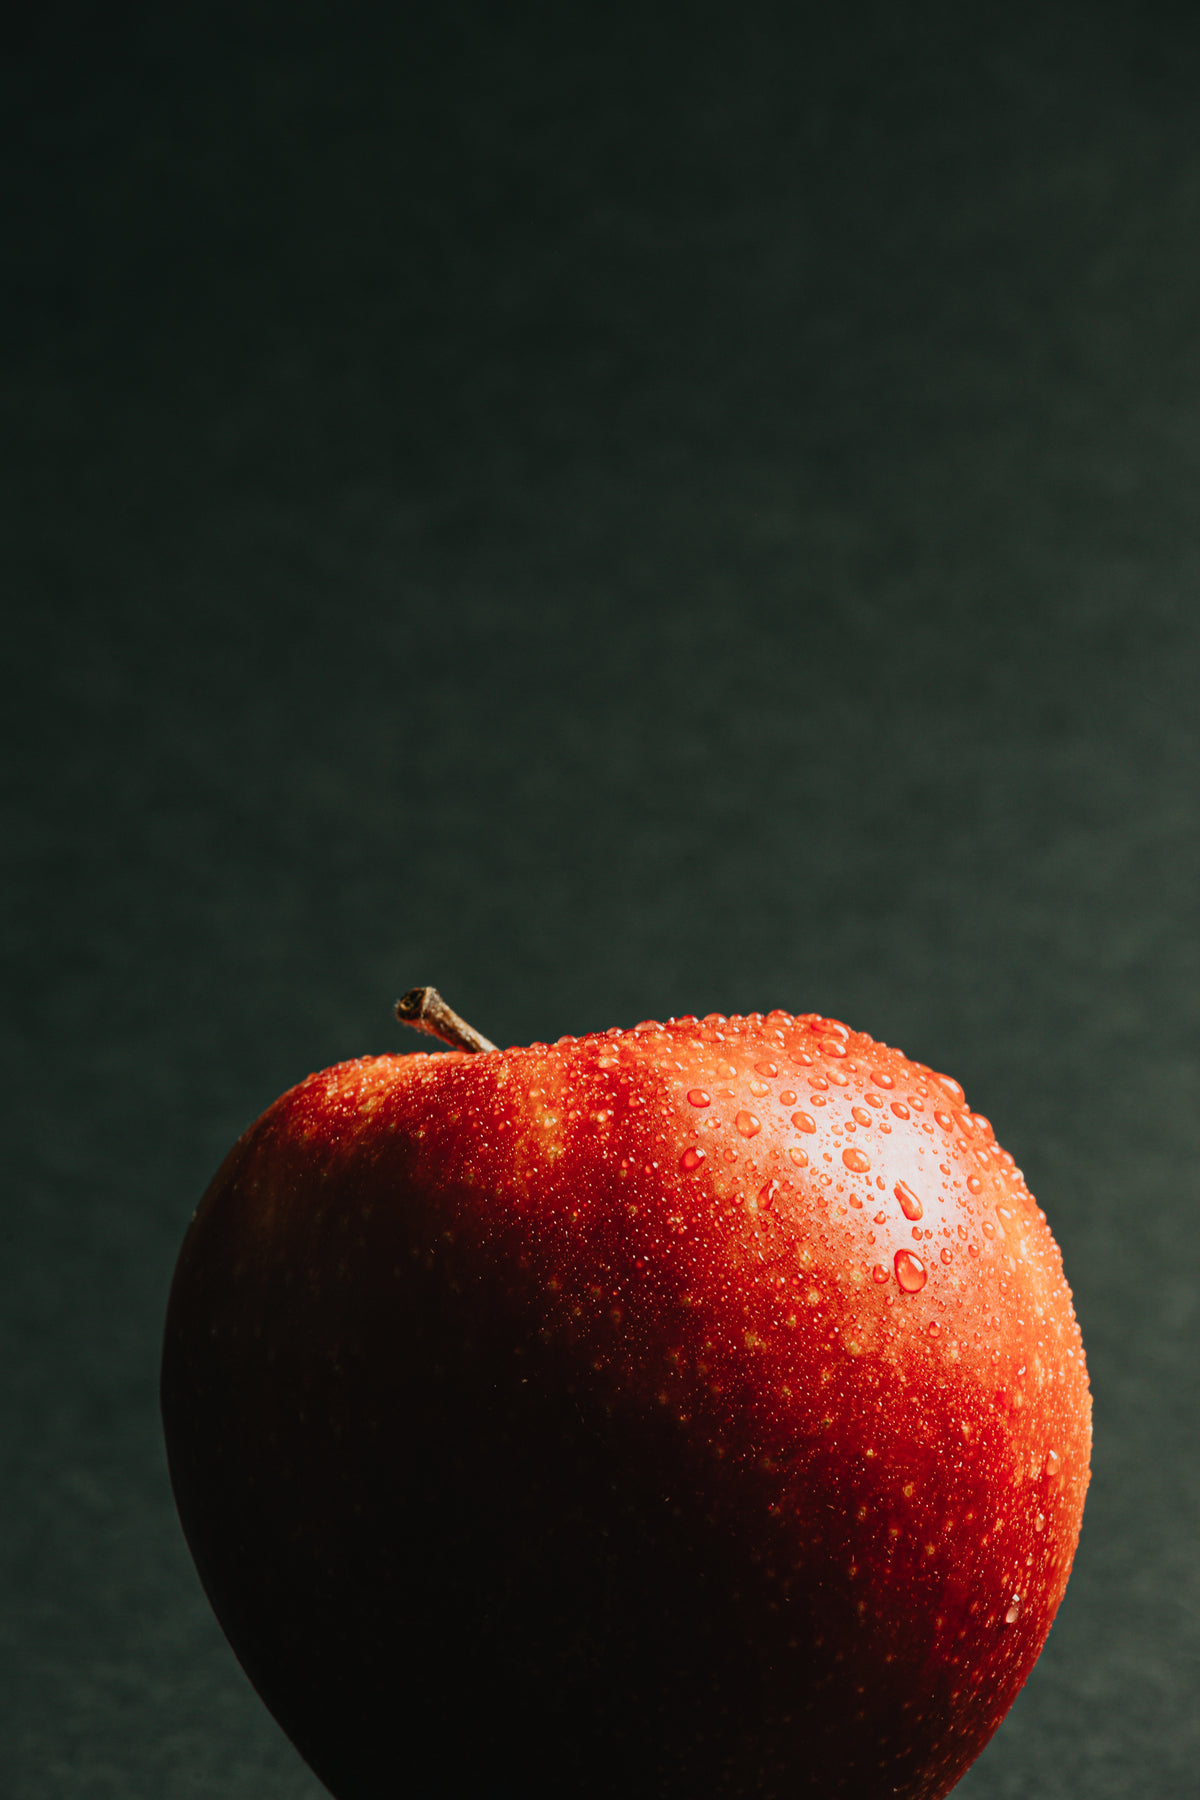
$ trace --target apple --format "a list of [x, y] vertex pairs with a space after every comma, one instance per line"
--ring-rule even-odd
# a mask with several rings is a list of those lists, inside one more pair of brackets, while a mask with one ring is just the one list
[[400, 1004], [460, 1049], [358, 1059], [310, 1076], [279, 1099], [230, 1151], [187, 1230], [168, 1304], [161, 1399], [170, 1472], [185, 1534], [216, 1615], [260, 1696], [337, 1800], [507, 1795], [647, 1800], [804, 1796], [936, 1800], [953, 1786], [995, 1731], [1034, 1664], [1065, 1592], [1089, 1474], [1090, 1400], [1081, 1341], [1056, 1243], [1020, 1172], [955, 1082], [829, 1017], [785, 1014], [678, 1019], [498, 1052], [418, 991]]

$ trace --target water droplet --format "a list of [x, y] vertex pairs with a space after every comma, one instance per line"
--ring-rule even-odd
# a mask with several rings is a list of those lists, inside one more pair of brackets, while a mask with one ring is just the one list
[[711, 1103], [710, 1095], [704, 1090], [700, 1088], [694, 1088], [687, 1093], [687, 1099], [692, 1106], [699, 1107], [708, 1107]]
[[894, 1262], [897, 1281], [901, 1289], [907, 1293], [918, 1293], [925, 1285], [927, 1280], [927, 1272], [921, 1259], [906, 1249], [901, 1249], [895, 1253]]
[[761, 1076], [772, 1079], [778, 1075], [778, 1067], [771, 1061], [760, 1061], [753, 1065], [755, 1072]]
[[852, 1118], [861, 1126], [869, 1126], [872, 1122], [872, 1116], [868, 1110], [862, 1106], [855, 1106], [852, 1110]]
[[920, 1220], [923, 1216], [923, 1205], [920, 1199], [903, 1180], [896, 1184], [893, 1191], [905, 1217], [911, 1221]]
[[953, 1252], [948, 1248], [943, 1248], [940, 1253], [941, 1261], [948, 1266], [952, 1261], [953, 1257]]
[[910, 1109], [906, 1104], [900, 1101], [892, 1101], [890, 1110], [897, 1117], [903, 1120], [910, 1118]]
[[774, 1180], [769, 1180], [760, 1190], [758, 1194], [758, 1205], [761, 1210], [769, 1210], [773, 1203], [778, 1183]]
[[978, 1246], [972, 1241], [968, 1246], [968, 1252], [970, 1256], [977, 1257], [979, 1254]]
[[797, 1146], [792, 1146], [789, 1151], [789, 1156], [794, 1165], [802, 1168], [808, 1166], [809, 1159], [807, 1154], [804, 1150]]
[[1014, 1624], [1020, 1615], [1021, 1607], [1021, 1598], [1019, 1594], [1014, 1594], [1004, 1615], [1004, 1621], [1006, 1625]]
[[927, 1327], [927, 1334], [933, 1337], [940, 1335], [941, 1327], [937, 1321], [931, 1321]]
[[779, 1095], [779, 1099], [780, 1103], [786, 1106], [795, 1106], [797, 1099], [797, 1094], [791, 1090], [782, 1090]]
[[880, 1225], [886, 1223], [887, 1215], [882, 1211], [874, 1215], [873, 1223]]
[[819, 1047], [824, 1054], [835, 1057], [845, 1057], [847, 1053], [846, 1045], [836, 1038], [826, 1038], [821, 1040]]
[[1061, 1459], [1055, 1450], [1051, 1449], [1047, 1454], [1045, 1466], [1045, 1472], [1048, 1477], [1054, 1477], [1059, 1473], [1061, 1466]]
[[938, 1110], [934, 1115], [935, 1121], [943, 1131], [949, 1132], [953, 1130], [955, 1121], [953, 1117], [950, 1113]]
[[1045, 1524], [1045, 1515], [1039, 1511], [1036, 1516], [1034, 1522], [1035, 1530], [1040, 1533], [1044, 1530]]
[[680, 1168], [686, 1172], [690, 1172], [698, 1167], [705, 1160], [706, 1152], [700, 1147], [691, 1147], [686, 1149], [680, 1159]]
[[979, 1176], [973, 1174], [968, 1177], [966, 1185], [969, 1191], [974, 1194], [981, 1192], [983, 1187], [983, 1183]]
[[872, 1268], [871, 1272], [872, 1278], [876, 1283], [886, 1283], [890, 1277], [888, 1271], [881, 1263], [875, 1263]]
[[989, 1221], [985, 1221], [982, 1226], [983, 1235], [991, 1240], [995, 1235], [995, 1226]]
[[728, 1163], [736, 1162], [738, 1153], [731, 1147], [727, 1147], [723, 1152], [723, 1159]]
[[871, 1165], [870, 1160], [864, 1153], [856, 1148], [846, 1148], [842, 1154], [842, 1159], [845, 1166], [854, 1173], [864, 1173], [868, 1171]]
[[850, 1034], [849, 1028], [843, 1023], [835, 1019], [825, 1018], [818, 1015], [811, 1022], [809, 1028], [813, 1033], [819, 1036], [826, 1036], [836, 1039], [848, 1038]]
[[814, 1133], [816, 1129], [815, 1121], [811, 1115], [803, 1111], [798, 1111], [792, 1115], [791, 1122], [797, 1130], [808, 1133]]
[[965, 1103], [965, 1094], [963, 1089], [957, 1081], [947, 1075], [936, 1075], [935, 1078], [946, 1092], [961, 1106]]
[[885, 1072], [871, 1071], [871, 1080], [876, 1086], [887, 1089], [892, 1089], [895, 1085], [894, 1078]]
[[663, 1028], [660, 1022], [653, 1020], [644, 1020], [638, 1024], [633, 1028], [635, 1032], [644, 1033], [656, 1033], [661, 1032]]
[[735, 1127], [740, 1134], [747, 1138], [751, 1138], [758, 1134], [761, 1129], [761, 1121], [750, 1111], [743, 1109], [736, 1114], [734, 1121]]
[[750, 1093], [756, 1098], [761, 1099], [770, 1093], [770, 1089], [767, 1082], [757, 1079], [753, 1079], [749, 1084]]

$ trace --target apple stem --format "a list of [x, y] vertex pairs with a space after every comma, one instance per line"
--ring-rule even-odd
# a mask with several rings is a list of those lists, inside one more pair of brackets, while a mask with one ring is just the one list
[[498, 1047], [475, 1030], [448, 1005], [434, 987], [417, 987], [407, 992], [394, 1006], [397, 1019], [415, 1029], [438, 1038], [452, 1048], [471, 1053], [496, 1051]]

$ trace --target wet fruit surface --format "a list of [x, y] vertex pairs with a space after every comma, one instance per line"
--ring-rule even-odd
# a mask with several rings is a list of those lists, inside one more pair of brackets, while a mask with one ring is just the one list
[[309, 1077], [248, 1132], [213, 1183], [184, 1246], [168, 1318], [163, 1395], [171, 1468], [184, 1525], [218, 1615], [264, 1698], [336, 1794], [461, 1792], [504, 1778], [530, 1794], [904, 1796], [932, 1800], [948, 1791], [990, 1736], [1031, 1669], [1067, 1583], [1088, 1478], [1089, 1404], [1081, 1344], [1055, 1243], [1019, 1172], [956, 1084], [830, 1019], [775, 1014], [672, 1022], [495, 1054], [370, 1057]]

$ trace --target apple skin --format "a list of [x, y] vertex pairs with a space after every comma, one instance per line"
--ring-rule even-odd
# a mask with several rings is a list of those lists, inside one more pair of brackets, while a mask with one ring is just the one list
[[953, 1082], [833, 1020], [773, 1014], [678, 1020], [517, 1050], [366, 1057], [311, 1076], [278, 1100], [233, 1148], [190, 1224], [171, 1290], [164, 1343], [162, 1406], [171, 1478], [188, 1543], [218, 1618], [260, 1696], [337, 1800], [509, 1794], [657, 1800], [804, 1795], [939, 1800], [983, 1749], [1030, 1672], [1062, 1598], [1078, 1537], [1089, 1470], [1090, 1402], [1083, 1351], [1056, 1244], [1020, 1173]]

